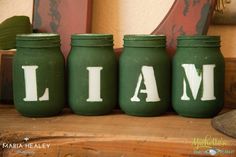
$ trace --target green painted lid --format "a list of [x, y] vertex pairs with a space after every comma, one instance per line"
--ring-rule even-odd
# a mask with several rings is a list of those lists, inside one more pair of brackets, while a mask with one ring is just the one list
[[32, 33], [30, 34], [21, 34], [17, 35], [16, 40], [16, 46], [17, 48], [21, 47], [34, 48], [39, 48], [52, 47], [56, 47], [60, 46], [60, 36], [58, 34], [48, 33]]
[[111, 34], [73, 34], [71, 37], [71, 45], [74, 46], [88, 46], [90, 47], [97, 46], [95, 47], [100, 46], [113, 46], [113, 35]]
[[125, 35], [124, 38], [124, 47], [166, 47], [166, 36], [164, 35], [155, 35], [141, 34], [137, 34], [135, 35]]
[[191, 36], [179, 36], [177, 39], [178, 43], [177, 41], [177, 47], [220, 47], [220, 36], [215, 36], [199, 35], [195, 35]]

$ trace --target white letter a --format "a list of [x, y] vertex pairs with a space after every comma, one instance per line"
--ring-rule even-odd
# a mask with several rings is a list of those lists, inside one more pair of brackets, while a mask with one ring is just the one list
[[[140, 90], [140, 93], [147, 93], [146, 102], [156, 102], [161, 100], [158, 93], [158, 89], [156, 83], [156, 81], [153, 68], [152, 66], [142, 66], [141, 72], [139, 76], [135, 91], [135, 92], [132, 98], [131, 97], [131, 101], [139, 102], [141, 100], [138, 98], [138, 94]], [[141, 83], [144, 78], [144, 84], [146, 88], [147, 89], [140, 89]]]

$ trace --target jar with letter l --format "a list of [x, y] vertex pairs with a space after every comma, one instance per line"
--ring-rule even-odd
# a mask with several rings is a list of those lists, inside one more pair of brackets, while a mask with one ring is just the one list
[[13, 83], [14, 103], [16, 108], [22, 115], [27, 116], [34, 117], [53, 116], [59, 114], [62, 110], [64, 106], [65, 101], [64, 74], [64, 58], [60, 50], [60, 38], [58, 34], [37, 33], [35, 34], [27, 34], [17, 35], [16, 40], [16, 44], [17, 50], [13, 60]]
[[117, 102], [117, 63], [115, 55], [113, 49], [113, 35], [107, 34], [75, 34], [70, 38], [72, 39], [71, 43], [72, 47], [68, 59], [68, 90], [69, 104], [74, 113], [84, 115], [102, 115], [107, 114], [111, 112], [115, 106]]
[[126, 113], [130, 115], [141, 116], [157, 116], [166, 112], [170, 104], [170, 64], [166, 50], [166, 37], [161, 35], [124, 35], [124, 49], [121, 55], [119, 65], [119, 103], [122, 110]]
[[220, 48], [220, 36], [200, 36], [182, 36], [178, 37], [178, 44], [177, 51], [173, 59], [172, 92], [172, 101], [174, 110], [179, 114], [185, 116], [192, 117], [196, 117], [203, 118], [212, 117], [219, 113], [223, 107], [224, 101], [224, 59], [221, 53]]

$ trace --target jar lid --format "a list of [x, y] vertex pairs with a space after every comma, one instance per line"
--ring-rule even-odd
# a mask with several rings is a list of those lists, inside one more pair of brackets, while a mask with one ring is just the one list
[[220, 47], [220, 36], [215, 36], [199, 35], [182, 35], [177, 38], [178, 44], [177, 42], [177, 47]]
[[35, 48], [55, 47], [61, 46], [60, 45], [60, 36], [58, 34], [48, 33], [32, 33], [30, 34], [20, 34], [16, 36], [16, 47], [20, 47]]
[[73, 34], [71, 37], [71, 45], [74, 46], [87, 46], [91, 47], [102, 46], [113, 46], [113, 35], [111, 34]]
[[164, 35], [157, 35], [141, 34], [133, 34], [135, 35], [130, 34], [129, 35], [125, 35], [124, 38], [124, 46], [127, 47], [166, 47], [166, 36]]

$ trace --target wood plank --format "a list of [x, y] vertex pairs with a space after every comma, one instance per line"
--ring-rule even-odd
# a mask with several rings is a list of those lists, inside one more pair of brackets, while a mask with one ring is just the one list
[[232, 108], [236, 108], [236, 58], [225, 58], [225, 106], [228, 107]]
[[[173, 157], [198, 156], [196, 146], [193, 141], [200, 144], [205, 139], [211, 143], [215, 140], [222, 141], [220, 145], [216, 146], [211, 145], [214, 149], [233, 151], [229, 154], [223, 154], [227, 156], [235, 157], [236, 153], [236, 140], [221, 133], [215, 130], [211, 126], [211, 119], [201, 119], [185, 118], [171, 113], [158, 117], [135, 117], [126, 115], [119, 112], [114, 112], [113, 114], [104, 116], [80, 116], [73, 114], [66, 108], [62, 115], [48, 118], [29, 118], [20, 116], [13, 107], [4, 105], [0, 106], [0, 140], [1, 146], [3, 143], [34, 144], [50, 144], [50, 148], [33, 148], [27, 147], [15, 149], [13, 148], [3, 148], [0, 155], [8, 157], [16, 156], [17, 157], [29, 155], [30, 156], [57, 156], [61, 157], [90, 156], [103, 156], [107, 157], [114, 156], [122, 156], [129, 157], [138, 156], [142, 157], [151, 156], [169, 156]], [[210, 148], [202, 147], [198, 151], [204, 152]], [[24, 141], [25, 136], [29, 138], [29, 141]]]

